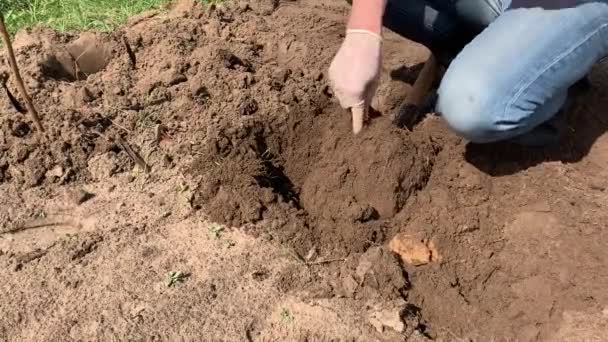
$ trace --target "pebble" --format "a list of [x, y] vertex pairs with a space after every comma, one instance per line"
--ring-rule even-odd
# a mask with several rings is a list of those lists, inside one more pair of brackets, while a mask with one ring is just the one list
[[77, 205], [83, 204], [84, 203], [95, 197], [95, 194], [91, 193], [88, 192], [82, 189], [78, 189], [72, 193], [72, 201]]
[[403, 233], [397, 235], [390, 241], [389, 246], [390, 250], [399, 255], [404, 262], [414, 266], [421, 266], [439, 260], [439, 256], [433, 241], [418, 238], [414, 236]]
[[401, 318], [400, 310], [396, 309], [387, 309], [372, 313], [369, 317], [369, 322], [379, 333], [383, 333], [385, 330], [385, 328], [389, 328], [397, 332], [401, 333], [405, 331], [405, 325]]

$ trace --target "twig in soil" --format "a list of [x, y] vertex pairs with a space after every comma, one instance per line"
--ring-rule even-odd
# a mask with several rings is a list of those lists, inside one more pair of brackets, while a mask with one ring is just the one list
[[167, 127], [161, 124], [157, 124], [155, 127], [155, 139], [153, 142], [154, 145], [159, 145], [163, 139], [165, 139], [167, 137], [167, 133], [168, 129]]
[[[139, 154], [132, 148], [130, 144], [123, 139], [117, 134], [115, 140], [121, 149], [123, 149], [132, 160], [135, 163], [143, 170], [147, 173], [150, 171], [150, 167]], [[94, 133], [102, 137], [109, 142], [112, 140], [108, 136], [97, 130], [93, 130]]]
[[6, 28], [4, 17], [2, 13], [0, 13], [0, 32], [2, 35], [7, 50], [9, 62], [13, 71], [18, 88], [25, 100], [26, 106], [32, 117], [37, 127], [40, 132], [45, 132], [41, 122], [37, 112], [33, 104], [31, 99], [28, 94], [20, 74], [14, 53], [9, 34]]
[[74, 75], [73, 75], [75, 80], [80, 80], [80, 76], [81, 72], [85, 75], [85, 78], [89, 76], [87, 73], [83, 72], [81, 68], [80, 67], [79, 60], [88, 52], [94, 48], [94, 45], [91, 45], [86, 48], [76, 57], [71, 56], [74, 60]]
[[9, 234], [13, 234], [24, 231], [29, 230], [48, 227], [64, 226], [68, 226], [76, 228], [80, 228], [78, 224], [70, 221], [67, 221], [63, 222], [58, 222], [44, 223], [32, 225], [26, 226], [28, 225], [18, 226], [10, 229], [6, 231], [0, 232], [0, 235]]
[[496, 266], [488, 273], [482, 282], [482, 283], [484, 286], [487, 282], [492, 276], [499, 268], [500, 267]]
[[120, 129], [121, 129], [127, 133], [132, 133], [132, 131], [121, 125], [117, 123], [111, 119], [107, 117], [106, 117], [112, 124]]
[[119, 136], [117, 136], [116, 139], [117, 143], [138, 166], [147, 173], [151, 170], [149, 166], [143, 159], [130, 145], [130, 144], [123, 139]]
[[78, 60], [72, 57], [73, 59], [73, 75], [74, 80], [79, 81], [80, 79], [80, 75], [81, 71], [80, 67], [78, 63]]
[[6, 79], [2, 78], [0, 81], [12, 105], [19, 113], [23, 114], [27, 113], [27, 112], [15, 97], [9, 89], [6, 83]]
[[323, 260], [312, 262], [306, 262], [306, 265], [318, 265], [330, 263], [337, 262], [342, 262], [346, 260], [346, 258], [334, 258], [336, 259], [331, 259]]
[[128, 57], [129, 55], [130, 64], [132, 69], [136, 69], [136, 56], [131, 47], [126, 37], [124, 35], [122, 38], [127, 51]]

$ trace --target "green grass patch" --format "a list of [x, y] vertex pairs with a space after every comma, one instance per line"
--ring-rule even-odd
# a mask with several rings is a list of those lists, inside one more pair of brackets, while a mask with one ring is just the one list
[[[83, 30], [93, 29], [103, 31], [110, 31], [126, 21], [129, 17], [147, 10], [162, 8], [172, 0], [0, 0], [0, 10], [4, 15], [9, 31], [13, 34], [23, 28], [28, 28], [38, 25], [45, 25], [60, 31]], [[201, 2], [210, 2], [205, 0]]]

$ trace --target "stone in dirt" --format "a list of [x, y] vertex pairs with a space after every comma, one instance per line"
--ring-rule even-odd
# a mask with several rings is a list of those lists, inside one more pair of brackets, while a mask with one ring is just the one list
[[95, 197], [95, 194], [86, 191], [86, 190], [82, 189], [78, 189], [74, 191], [73, 190], [71, 198], [72, 197], [73, 204], [79, 205], [84, 203], [90, 200]]
[[393, 238], [389, 243], [390, 250], [400, 256], [405, 263], [415, 266], [420, 266], [428, 264], [434, 261], [438, 261], [440, 258], [434, 243], [432, 240], [420, 239], [415, 236], [404, 233], [400, 233]]
[[369, 323], [380, 333], [384, 332], [385, 328], [389, 328], [397, 332], [401, 333], [405, 331], [405, 324], [401, 318], [401, 308], [393, 308], [374, 312], [370, 314], [369, 319]]
[[93, 178], [99, 181], [105, 180], [110, 177], [114, 174], [118, 167], [118, 160], [114, 153], [108, 153], [104, 154], [95, 156], [88, 161], [88, 169], [91, 174]]

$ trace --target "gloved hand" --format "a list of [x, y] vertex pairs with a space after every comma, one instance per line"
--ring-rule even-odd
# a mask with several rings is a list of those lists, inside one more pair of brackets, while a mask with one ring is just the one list
[[375, 33], [364, 30], [348, 30], [342, 45], [332, 62], [329, 69], [329, 79], [333, 90], [342, 107], [346, 109], [350, 108], [353, 115], [353, 130], [355, 134], [359, 133], [373, 97], [377, 89], [381, 66], [381, 59], [382, 37]]

